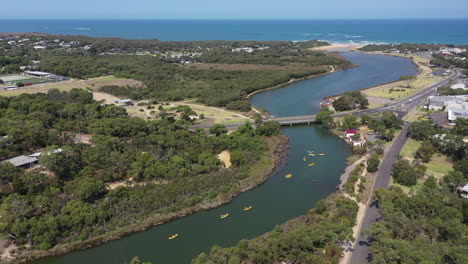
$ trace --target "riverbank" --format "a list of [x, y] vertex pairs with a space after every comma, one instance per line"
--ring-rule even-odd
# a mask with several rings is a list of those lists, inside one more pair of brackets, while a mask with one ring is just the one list
[[330, 71], [325, 72], [325, 73], [309, 75], [301, 78], [293, 78], [291, 79], [287, 82], [270, 87], [255, 91], [251, 93], [246, 96], [246, 99], [249, 99], [256, 94], [271, 90], [282, 88], [293, 83], [310, 79], [326, 75], [331, 73], [336, 72], [336, 71], [335, 67], [330, 65]]
[[[364, 93], [368, 97], [370, 106], [369, 108], [374, 108], [378, 107], [383, 106], [382, 100], [386, 100], [388, 97], [373, 96], [374, 91], [385, 89], [390, 89], [402, 85], [407, 81], [401, 80], [396, 80], [394, 81], [386, 82], [384, 83], [356, 90], [354, 91], [359, 91]], [[416, 78], [427, 77], [428, 73], [428, 67], [422, 64], [420, 60], [418, 60], [411, 56], [391, 54], [380, 52], [367, 52], [359, 50], [356, 48], [352, 51], [360, 52], [368, 54], [384, 56], [390, 56], [402, 58], [410, 59], [415, 66], [416, 66], [417, 72], [410, 76], [414, 76]], [[339, 94], [336, 94], [325, 98], [333, 99], [343, 95], [343, 93]], [[412, 93], [406, 96], [410, 96], [415, 93]], [[387, 100], [394, 100], [392, 98]], [[402, 97], [401, 100], [405, 100]], [[433, 81], [436, 82], [437, 80]]]
[[125, 227], [104, 235], [83, 241], [59, 245], [47, 251], [39, 250], [29, 251], [19, 255], [14, 259], [2, 260], [2, 263], [27, 263], [42, 258], [62, 255], [70, 252], [94, 247], [113, 240], [117, 240], [134, 233], [144, 231], [155, 226], [192, 214], [199, 211], [213, 209], [222, 205], [230, 202], [237, 196], [262, 184], [278, 169], [282, 166], [288, 153], [289, 145], [287, 136], [281, 134], [278, 136], [266, 138], [265, 142], [267, 150], [255, 164], [250, 169], [249, 177], [239, 181], [236, 187], [225, 193], [219, 195], [215, 198], [208, 200], [189, 208], [185, 208], [177, 212], [162, 215], [157, 214], [134, 225]]
[[[251, 93], [246, 96], [246, 99], [249, 99], [256, 94], [271, 90], [282, 88], [291, 84], [306, 80], [312, 79], [327, 75], [333, 73], [337, 72], [342, 69], [340, 69], [335, 66], [331, 65], [329, 65], [330, 69], [331, 70], [324, 73], [311, 75], [300, 78], [293, 78], [291, 79], [287, 82], [277, 85], [263, 89], [255, 91]], [[358, 67], [359, 67], [359, 65], [352, 63], [347, 67], [345, 69], [353, 68]], [[336, 55], [337, 56], [341, 57], [342, 56]]]

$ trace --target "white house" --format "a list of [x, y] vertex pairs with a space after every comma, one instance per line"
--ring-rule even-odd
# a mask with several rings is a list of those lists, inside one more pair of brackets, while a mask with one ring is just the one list
[[351, 139], [357, 132], [357, 130], [355, 129], [347, 129], [344, 134], [347, 139]]
[[460, 189], [460, 196], [463, 198], [468, 198], [468, 184], [465, 185], [465, 186]]

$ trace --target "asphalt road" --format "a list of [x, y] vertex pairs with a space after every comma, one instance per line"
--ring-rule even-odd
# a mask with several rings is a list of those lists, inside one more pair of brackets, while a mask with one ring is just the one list
[[[372, 191], [372, 196], [374, 191], [375, 190], [381, 188], [388, 188], [391, 180], [391, 169], [396, 157], [401, 151], [408, 139], [407, 132], [410, 123], [404, 123], [401, 133], [394, 140], [394, 142], [385, 155], [376, 177], [376, 179]], [[362, 235], [360, 231], [357, 238], [357, 242], [352, 250], [352, 254], [349, 262], [353, 264], [362, 263], [366, 263], [371, 261], [371, 256], [369, 253], [369, 248], [371, 239], [366, 235]], [[361, 230], [370, 228], [373, 223], [378, 221], [382, 216], [378, 209], [378, 201], [374, 200], [368, 206], [362, 223]]]
[[[401, 132], [394, 141], [391, 147], [385, 155], [376, 177], [374, 185], [371, 191], [371, 196], [373, 196], [376, 189], [383, 188], [387, 189], [389, 187], [391, 179], [391, 169], [396, 157], [401, 151], [408, 139], [407, 131], [410, 124], [411, 123], [405, 122]], [[400, 119], [416, 106], [423, 104], [427, 97], [435, 94], [437, 88], [448, 85], [451, 79], [458, 78], [462, 73], [457, 69], [451, 77], [430, 86], [424, 90], [414, 95], [391, 106], [383, 107], [385, 108], [397, 106], [406, 102], [406, 110], [399, 113]], [[372, 260], [372, 256], [369, 250], [371, 239], [370, 237], [359, 232], [357, 239], [357, 243], [355, 243], [349, 263], [354, 264], [361, 264], [369, 262]], [[378, 201], [374, 200], [367, 205], [368, 206], [362, 223], [361, 230], [370, 228], [373, 223], [379, 221], [382, 217], [378, 209]]]

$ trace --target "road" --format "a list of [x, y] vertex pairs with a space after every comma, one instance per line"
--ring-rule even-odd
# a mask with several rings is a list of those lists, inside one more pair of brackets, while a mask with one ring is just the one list
[[[396, 157], [401, 151], [408, 139], [407, 131], [410, 124], [411, 123], [405, 122], [401, 132], [394, 141], [392, 145], [385, 155], [376, 177], [374, 184], [371, 191], [371, 197], [373, 196], [376, 189], [383, 188], [387, 189], [390, 185], [391, 179], [391, 169]], [[407, 103], [406, 110], [401, 112], [402, 114], [406, 115], [410, 110], [419, 105], [423, 104], [425, 100], [436, 92], [437, 88], [448, 85], [451, 79], [458, 78], [461, 74], [460, 70], [457, 69], [451, 77], [430, 86], [424, 90], [391, 106], [384, 107], [390, 111], [389, 107], [391, 108], [403, 103]], [[354, 264], [363, 264], [371, 261], [372, 259], [369, 249], [371, 239], [367, 235], [363, 235], [358, 231], [358, 236], [355, 244], [352, 253], [349, 263]], [[368, 204], [361, 227], [361, 229], [367, 229], [371, 227], [372, 223], [377, 222], [382, 216], [378, 209], [378, 201], [374, 200]]]

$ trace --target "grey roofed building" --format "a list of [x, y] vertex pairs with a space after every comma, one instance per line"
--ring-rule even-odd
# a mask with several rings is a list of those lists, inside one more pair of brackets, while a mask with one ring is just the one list
[[459, 95], [457, 96], [429, 96], [428, 99], [428, 106], [429, 110], [443, 110], [444, 107], [448, 107], [450, 103], [451, 104], [457, 104], [461, 105], [465, 104], [465, 103], [468, 98], [468, 96], [464, 95]]
[[456, 119], [461, 118], [468, 118], [468, 110], [464, 109], [460, 109], [452, 108], [448, 110], [448, 120], [449, 124], [454, 125], [456, 124]]
[[56, 75], [49, 75], [45, 77], [52, 80], [60, 81], [69, 80], [69, 78], [64, 76]]
[[25, 70], [24, 75], [28, 76], [41, 77], [46, 77], [48, 75], [53, 75], [50, 73], [38, 71], [26, 71]]
[[22, 156], [15, 157], [4, 161], [10, 163], [17, 167], [29, 168], [38, 163], [38, 158], [21, 155]]

